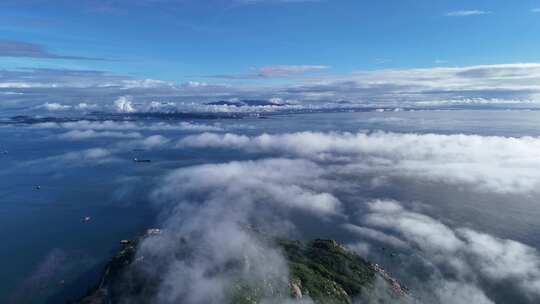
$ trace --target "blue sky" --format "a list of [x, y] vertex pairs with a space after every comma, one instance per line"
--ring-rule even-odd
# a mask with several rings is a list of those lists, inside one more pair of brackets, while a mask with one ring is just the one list
[[[20, 0], [1, 0], [0, 5], [0, 114], [10, 111], [119, 110], [130, 109], [141, 111], [161, 109], [208, 110], [207, 102], [258, 99], [292, 106], [325, 107], [330, 103], [342, 105], [344, 101], [362, 106], [387, 106], [391, 107], [456, 105], [471, 106], [540, 107], [540, 1], [464, 0], [385, 0], [371, 1], [349, 0]], [[195, 109], [193, 103], [204, 106]]]
[[[260, 67], [304, 66], [303, 73], [347, 73], [358, 70], [444, 66], [457, 66], [525, 62], [540, 62], [540, 13], [533, 10], [540, 7], [540, 1], [432, 1], [392, 0], [372, 1], [322, 0], [318, 1], [270, 0], [145, 0], [138, 1], [118, 0], [45, 1], [36, 0], [4, 0], [0, 5], [0, 39], [4, 41], [0, 48], [0, 69], [27, 67], [97, 70], [138, 77], [175, 81], [223, 79], [245, 82], [252, 78], [260, 82], [259, 77], [250, 77], [260, 73]], [[23, 54], [15, 57], [5, 51], [7, 43], [26, 43], [17, 45]], [[41, 54], [27, 52], [28, 44], [40, 48]]]

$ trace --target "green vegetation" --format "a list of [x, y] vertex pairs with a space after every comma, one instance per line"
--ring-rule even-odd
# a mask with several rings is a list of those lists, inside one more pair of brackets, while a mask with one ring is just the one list
[[279, 244], [283, 249], [289, 262], [290, 281], [292, 288], [300, 291], [303, 297], [308, 296], [317, 303], [351, 303], [353, 298], [359, 296], [363, 290], [372, 286], [376, 273], [364, 259], [350, 252], [334, 241], [328, 240], [316, 240], [305, 244], [297, 241], [280, 240]]
[[[372, 294], [378, 273], [375, 267], [357, 255], [347, 250], [336, 242], [331, 240], [316, 240], [304, 243], [299, 241], [283, 240], [276, 240], [276, 244], [281, 248], [289, 264], [289, 278], [278, 285], [269, 281], [258, 282], [238, 280], [227, 292], [228, 302], [236, 304], [255, 304], [272, 298], [273, 302], [264, 303], [280, 303], [287, 299], [310, 299], [317, 303], [351, 304], [353, 299]], [[156, 282], [149, 282], [146, 278], [139, 277], [133, 280], [133, 273], [129, 272], [127, 266], [134, 262], [136, 247], [136, 242], [129, 242], [110, 262], [103, 276], [102, 282], [88, 295], [76, 303], [85, 304], [118, 303], [126, 296], [136, 296], [140, 299], [151, 299], [156, 287]], [[128, 273], [132, 282], [126, 285], [123, 281]], [[137, 303], [145, 303], [150, 302], [143, 300]]]

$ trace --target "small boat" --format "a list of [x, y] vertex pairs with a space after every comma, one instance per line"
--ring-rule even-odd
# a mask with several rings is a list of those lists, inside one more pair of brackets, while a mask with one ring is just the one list
[[92, 219], [91, 218], [90, 216], [86, 216], [81, 220], [84, 222], [88, 222]]
[[149, 159], [145, 159], [133, 158], [133, 161], [137, 163], [149, 163], [152, 161]]
[[121, 240], [120, 243], [122, 245], [130, 245], [131, 243], [131, 241], [129, 240]]
[[155, 228], [150, 228], [152, 229], [147, 229], [147, 233], [146, 233], [148, 236], [153, 235], [158, 235], [162, 233], [161, 229]]

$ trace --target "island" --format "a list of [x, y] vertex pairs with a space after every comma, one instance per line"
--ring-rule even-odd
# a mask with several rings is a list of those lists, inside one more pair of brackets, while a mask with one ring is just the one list
[[[305, 242], [294, 240], [279, 239], [274, 241], [281, 249], [288, 263], [289, 269], [288, 285], [286, 290], [280, 290], [270, 286], [254, 286], [248, 282], [236, 282], [228, 293], [228, 303], [249, 304], [261, 303], [262, 299], [270, 296], [274, 299], [282, 299], [274, 303], [281, 303], [286, 300], [298, 300], [309, 299], [316, 303], [352, 304], [354, 300], [363, 299], [368, 301], [376, 299], [373, 303], [385, 303], [406, 302], [410, 297], [408, 290], [397, 280], [393, 278], [380, 266], [369, 262], [335, 241], [319, 239]], [[136, 255], [138, 241], [124, 240], [121, 242], [123, 247], [107, 265], [100, 282], [85, 297], [70, 303], [79, 304], [95, 304], [124, 303], [126, 294], [136, 294], [151, 293], [153, 282], [140, 278], [136, 284], [124, 284], [123, 277], [129, 266], [138, 262]]]

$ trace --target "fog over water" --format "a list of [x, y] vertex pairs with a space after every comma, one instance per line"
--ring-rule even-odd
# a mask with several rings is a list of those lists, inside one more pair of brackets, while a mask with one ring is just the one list
[[[421, 111], [319, 113], [269, 115], [265, 119], [249, 116], [238, 119], [196, 119], [177, 121], [153, 119], [122, 121], [104, 119], [0, 125], [0, 161], [0, 229], [4, 236], [0, 259], [0, 303], [56, 303], [79, 296], [97, 280], [103, 264], [119, 249], [119, 240], [138, 237], [149, 227], [163, 228], [163, 235], [143, 241], [137, 254], [155, 262], [156, 269], [141, 269], [160, 284], [153, 300], [159, 303], [219, 303], [235, 279], [268, 280], [285, 285], [288, 270], [281, 252], [244, 228], [254, 227], [270, 236], [296, 239], [333, 238], [372, 262], [377, 262], [410, 288], [414, 300], [423, 303], [538, 303], [540, 299], [540, 165], [540, 112], [521, 110], [431, 110]], [[203, 274], [224, 265], [242, 255], [248, 267], [237, 272], [208, 277]], [[188, 263], [175, 255], [182, 240], [198, 244]], [[135, 163], [133, 159], [151, 159], [150, 163]]]

